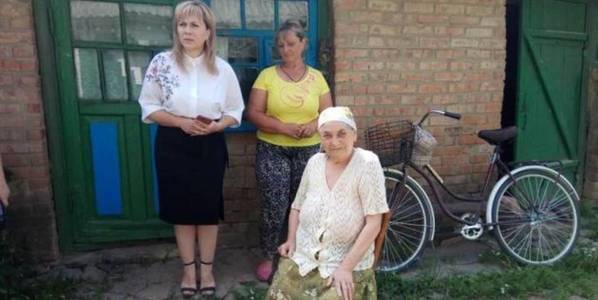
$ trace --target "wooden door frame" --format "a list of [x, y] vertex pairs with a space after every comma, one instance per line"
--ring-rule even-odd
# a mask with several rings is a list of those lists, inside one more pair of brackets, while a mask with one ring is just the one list
[[[50, 165], [50, 173], [56, 220], [59, 244], [61, 251], [74, 250], [74, 232], [72, 224], [72, 207], [70, 201], [66, 168], [65, 145], [65, 140], [62, 134], [63, 130], [61, 107], [59, 99], [58, 72], [56, 61], [56, 49], [54, 45], [54, 31], [50, 7], [52, 0], [33, 0], [34, 27], [36, 36], [41, 81], [43, 105]], [[38, 49], [43, 49], [43, 53]]]

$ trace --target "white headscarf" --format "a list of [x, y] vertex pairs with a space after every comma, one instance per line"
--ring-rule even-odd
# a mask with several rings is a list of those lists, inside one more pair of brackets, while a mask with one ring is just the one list
[[356, 130], [356, 124], [354, 120], [353, 115], [349, 107], [341, 106], [331, 107], [327, 108], [320, 113], [318, 121], [318, 129], [322, 127], [326, 123], [332, 121], [338, 121], [344, 123], [350, 127], [354, 130]]

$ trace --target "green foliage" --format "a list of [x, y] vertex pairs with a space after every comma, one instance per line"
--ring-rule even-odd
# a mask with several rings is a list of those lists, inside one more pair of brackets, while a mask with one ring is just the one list
[[75, 290], [75, 284], [71, 281], [52, 278], [44, 280], [36, 278], [38, 275], [30, 264], [24, 258], [23, 252], [17, 250], [12, 247], [0, 236], [0, 299], [70, 299]]

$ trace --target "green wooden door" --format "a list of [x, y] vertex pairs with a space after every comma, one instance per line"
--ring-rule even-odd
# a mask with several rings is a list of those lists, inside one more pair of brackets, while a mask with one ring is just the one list
[[588, 3], [584, 1], [532, 0], [522, 0], [518, 80], [517, 109], [516, 121], [519, 131], [515, 146], [515, 157], [516, 161], [535, 160], [550, 160], [559, 161], [564, 165], [563, 173], [572, 180], [580, 182], [585, 129], [583, 110], [582, 91], [584, 80], [584, 51], [588, 38]]
[[56, 49], [62, 123], [65, 145], [66, 168], [69, 209], [70, 240], [73, 245], [84, 246], [104, 243], [170, 236], [172, 229], [158, 219], [157, 196], [154, 183], [151, 143], [155, 128], [140, 123], [140, 111], [137, 99], [147, 66], [153, 55], [171, 44], [171, 21], [173, 10], [172, 1], [138, 1], [132, 4], [121, 1], [81, 1], [53, 0], [51, 6], [52, 24]]

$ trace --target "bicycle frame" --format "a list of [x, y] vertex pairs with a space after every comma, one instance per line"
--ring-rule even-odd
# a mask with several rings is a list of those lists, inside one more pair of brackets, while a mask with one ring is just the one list
[[[439, 185], [453, 199], [464, 202], [475, 202], [480, 203], [477, 213], [481, 218], [481, 212], [485, 210], [486, 205], [491, 195], [490, 186], [492, 176], [495, 172], [500, 171], [507, 175], [510, 180], [515, 181], [511, 172], [512, 170], [501, 158], [502, 149], [500, 145], [495, 145], [486, 173], [484, 182], [480, 198], [464, 197], [455, 193], [445, 185], [442, 179], [430, 165], [425, 165], [423, 169], [409, 161], [401, 165], [400, 171], [404, 174], [404, 181], [396, 183], [403, 186], [400, 188], [405, 188], [405, 181], [408, 175], [407, 171], [410, 168], [422, 176], [431, 189], [437, 202], [444, 214], [454, 221], [460, 224], [471, 225], [475, 225], [474, 221], [464, 220], [454, 214], [448, 207], [443, 197], [441, 197], [438, 188]], [[431, 110], [424, 115], [417, 125], [421, 127], [424, 121], [432, 114], [438, 114], [454, 118], [461, 118], [458, 114], [437, 110]], [[544, 165], [540, 162], [536, 161], [528, 161], [526, 162], [518, 162], [516, 166], [525, 165]], [[497, 225], [495, 222], [487, 221], [488, 222], [480, 224], [485, 227], [491, 227]], [[561, 175], [559, 171], [555, 176], [555, 180], [560, 181]], [[395, 185], [393, 195], [398, 191]]]
[[[457, 223], [469, 225], [474, 225], [475, 222], [464, 220], [452, 213], [452, 212], [448, 207], [443, 197], [441, 197], [438, 187], [439, 186], [451, 196], [451, 198], [464, 202], [476, 202], [481, 204], [477, 212], [478, 214], [484, 211], [486, 199], [490, 192], [489, 189], [492, 176], [496, 170], [500, 169], [502, 171], [508, 174], [510, 170], [506, 164], [500, 159], [501, 146], [496, 146], [492, 155], [491, 161], [486, 172], [483, 188], [481, 192], [481, 197], [477, 198], [461, 196], [455, 193], [448, 187], [444, 183], [442, 179], [430, 165], [426, 165], [423, 169], [409, 161], [402, 165], [400, 171], [408, 177], [408, 169], [413, 169], [418, 174], [422, 176], [431, 189], [434, 195], [434, 197], [444, 214]], [[404, 182], [400, 182], [396, 184], [402, 184], [401, 188], [404, 188]], [[481, 224], [484, 226], [491, 226], [496, 224]]]

